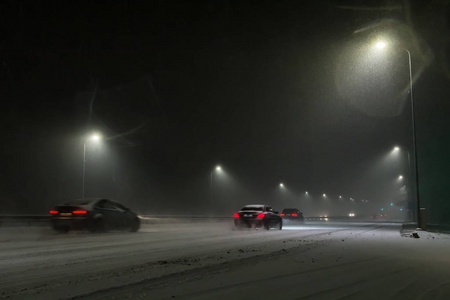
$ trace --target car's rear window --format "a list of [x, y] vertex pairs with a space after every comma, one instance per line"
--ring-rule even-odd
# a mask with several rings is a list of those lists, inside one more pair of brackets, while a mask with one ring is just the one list
[[92, 202], [94, 200], [72, 200], [74, 201], [67, 202], [63, 205], [86, 205]]
[[283, 213], [299, 213], [299, 210], [297, 209], [285, 209], [284, 208]]
[[242, 208], [241, 211], [262, 211], [263, 209], [263, 207], [261, 206], [246, 206]]

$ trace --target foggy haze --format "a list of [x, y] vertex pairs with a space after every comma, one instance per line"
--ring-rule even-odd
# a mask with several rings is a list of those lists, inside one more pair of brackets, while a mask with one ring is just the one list
[[[252, 4], [239, 1], [153, 2], [144, 7], [123, 0], [114, 3], [55, 6], [49, 3], [13, 4], [5, 22], [12, 28], [2, 44], [2, 146], [0, 195], [2, 203], [1, 213], [21, 213], [44, 214], [53, 206], [82, 196], [83, 147], [86, 142], [85, 193], [87, 197], [102, 197], [114, 199], [142, 214], [206, 214], [229, 216], [245, 204], [261, 203], [270, 205], [279, 211], [286, 207], [300, 208], [306, 216], [346, 216], [350, 213], [369, 216], [390, 208], [395, 218], [413, 220], [416, 204], [415, 194], [408, 57], [402, 50], [386, 50], [384, 54], [370, 53], [370, 45], [383, 32], [398, 49], [407, 48], [411, 51], [416, 117], [417, 142], [422, 199], [435, 222], [449, 222], [441, 213], [449, 204], [443, 200], [445, 182], [449, 179], [448, 164], [448, 125], [444, 111], [448, 111], [448, 77], [445, 72], [447, 57], [431, 47], [441, 36], [426, 25], [436, 11], [423, 12], [421, 3], [413, 4], [407, 15], [416, 22], [403, 21], [403, 12], [394, 10], [381, 17], [375, 13], [367, 12], [368, 21], [354, 17], [355, 12], [339, 8], [335, 2], [319, 1], [305, 5], [287, 1]], [[86, 137], [93, 132], [101, 133], [103, 139], [97, 144], [90, 143]], [[396, 145], [402, 150], [396, 158], [386, 158]], [[448, 36], [448, 27], [441, 25], [442, 36]], [[215, 165], [222, 165], [223, 175], [214, 171]], [[395, 182], [400, 174], [404, 176], [404, 183]]]

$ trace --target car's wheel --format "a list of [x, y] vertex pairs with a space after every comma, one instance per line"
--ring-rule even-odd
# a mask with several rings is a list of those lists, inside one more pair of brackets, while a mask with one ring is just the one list
[[278, 224], [278, 230], [282, 230], [282, 225], [283, 227], [282, 220], [280, 220], [280, 222]]
[[263, 225], [266, 230], [270, 230], [270, 226], [269, 222], [267, 222], [264, 224]]
[[93, 220], [92, 224], [90, 228], [90, 231], [93, 232], [105, 232], [106, 230], [105, 224], [103, 220], [103, 219], [98, 218], [100, 219], [97, 219]]
[[137, 232], [140, 228], [140, 221], [137, 217], [132, 223], [130, 230], [132, 232]]

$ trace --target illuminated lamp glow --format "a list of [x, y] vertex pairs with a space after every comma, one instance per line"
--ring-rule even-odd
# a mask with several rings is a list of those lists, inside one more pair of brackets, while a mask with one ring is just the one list
[[285, 216], [285, 214], [280, 214], [280, 216]]
[[260, 214], [256, 217], [259, 219], [266, 217], [265, 216], [265, 214]]
[[378, 41], [375, 45], [375, 47], [381, 49], [386, 47], [386, 43], [381, 41], [379, 43]]
[[49, 212], [52, 214], [58, 214], [60, 212], [56, 211], [53, 211], [53, 210]]
[[86, 214], [87, 212], [88, 211], [84, 211], [80, 210], [81, 211], [74, 211], [71, 213], [78, 214]]
[[296, 214], [292, 214], [293, 217], [296, 217], [298, 215]]
[[235, 213], [234, 216], [234, 218], [239, 218], [239, 214], [237, 213]]

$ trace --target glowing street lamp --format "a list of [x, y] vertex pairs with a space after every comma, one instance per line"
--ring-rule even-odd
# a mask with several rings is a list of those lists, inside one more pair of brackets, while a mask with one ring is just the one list
[[385, 48], [387, 46], [385, 42], [381, 41], [380, 41], [376, 43], [375, 46], [376, 48], [381, 49]]
[[326, 197], [326, 194], [324, 192], [323, 197]]
[[86, 160], [86, 146], [88, 142], [92, 142], [97, 143], [101, 140], [101, 136], [98, 134], [93, 134], [89, 136], [84, 140], [83, 151], [83, 164], [82, 183], [82, 198], [85, 198], [85, 178]]
[[284, 188], [284, 184], [282, 183], [280, 183], [279, 186], [280, 188]]

